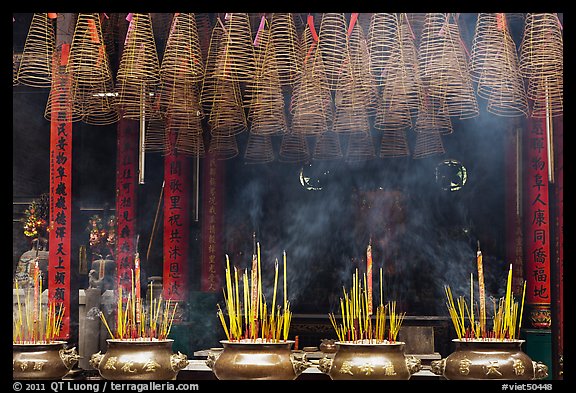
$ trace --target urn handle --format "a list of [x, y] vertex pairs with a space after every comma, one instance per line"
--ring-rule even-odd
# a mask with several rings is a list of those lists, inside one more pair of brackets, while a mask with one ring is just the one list
[[59, 355], [66, 368], [70, 370], [77, 362], [80, 358], [76, 350], [76, 347], [73, 347], [69, 349], [60, 349], [59, 351]]
[[548, 366], [540, 361], [536, 362], [537, 361], [531, 361], [533, 362], [534, 374], [534, 379], [543, 379], [548, 377]]
[[333, 358], [330, 358], [326, 356], [319, 360], [318, 367], [318, 368], [322, 373], [329, 374], [333, 362]]
[[442, 376], [444, 375], [445, 367], [446, 363], [446, 359], [443, 359], [439, 360], [435, 360], [431, 361], [430, 366], [430, 368], [431, 372], [437, 375]]
[[189, 363], [189, 361], [186, 354], [182, 354], [179, 350], [178, 353], [172, 354], [170, 358], [170, 364], [173, 371], [177, 372], [185, 368]]
[[93, 368], [98, 370], [101, 362], [105, 355], [101, 353], [101, 351], [98, 352], [93, 354], [90, 359], [89, 362], [89, 363]]
[[416, 357], [412, 355], [408, 355], [410, 356], [406, 356], [405, 360], [408, 370], [411, 375], [421, 370], [422, 366], [421, 361], [421, 359]]
[[311, 362], [309, 362], [307, 358], [305, 353], [298, 357], [295, 353], [291, 353], [290, 356], [290, 360], [292, 364], [296, 376], [298, 376], [304, 371], [311, 366]]

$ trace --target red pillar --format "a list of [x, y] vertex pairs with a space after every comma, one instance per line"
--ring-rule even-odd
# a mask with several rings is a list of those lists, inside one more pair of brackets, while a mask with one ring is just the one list
[[563, 300], [563, 264], [564, 260], [563, 249], [563, 145], [563, 116], [554, 118], [553, 122], [554, 138], [554, 150], [555, 164], [554, 168], [555, 178], [555, 182], [553, 188], [555, 205], [553, 226], [554, 224], [554, 248], [556, 251], [552, 262], [553, 302], [553, 335], [554, 351], [555, 377], [562, 378], [562, 365], [558, 364], [560, 359], [563, 355], [564, 330], [563, 317], [564, 313]]

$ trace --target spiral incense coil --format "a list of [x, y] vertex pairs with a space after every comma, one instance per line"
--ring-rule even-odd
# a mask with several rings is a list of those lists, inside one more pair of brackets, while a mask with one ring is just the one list
[[324, 70], [330, 89], [335, 90], [333, 89], [345, 87], [337, 83], [344, 73], [350, 72], [349, 68], [351, 67], [349, 48], [348, 44], [347, 25], [346, 18], [344, 13], [323, 13], [318, 36], [318, 48], [323, 61]]
[[339, 134], [332, 131], [328, 130], [316, 136], [316, 143], [313, 152], [312, 158], [315, 160], [333, 160], [342, 158], [343, 154], [341, 146]]
[[527, 96], [534, 101], [532, 112], [532, 117], [558, 116], [563, 114], [563, 41], [560, 21], [556, 13], [529, 13], [526, 17], [524, 33], [520, 48], [520, 72], [528, 81]]
[[239, 152], [237, 141], [235, 136], [227, 136], [213, 135], [210, 141], [209, 147], [208, 149], [211, 154], [215, 155], [218, 160], [224, 160], [231, 159], [237, 156]]
[[445, 153], [444, 145], [443, 144], [441, 134], [438, 132], [416, 132], [416, 136], [412, 158], [415, 159], [428, 158], [426, 157], [441, 155]]
[[[362, 90], [355, 86], [351, 68], [346, 68], [339, 79], [335, 93], [334, 92], [335, 113], [332, 130], [339, 134], [348, 134], [369, 132], [370, 128], [366, 98]], [[348, 86], [345, 88], [337, 88], [341, 86]]]
[[108, 56], [104, 43], [99, 14], [94, 13], [90, 14], [79, 14], [77, 20], [71, 45], [67, 67], [68, 72], [72, 75], [75, 93], [75, 100], [79, 104], [74, 106], [77, 113], [87, 124], [98, 125], [106, 125], [114, 123], [119, 120], [114, 91], [114, 85], [112, 72], [110, 68]]
[[177, 80], [182, 83], [199, 82], [203, 80], [204, 76], [204, 62], [200, 48], [200, 44], [196, 22], [195, 13], [175, 13], [168, 37], [160, 69], [160, 75], [162, 80], [167, 81]]
[[166, 119], [162, 117], [150, 121], [145, 124], [146, 128], [144, 145], [146, 152], [157, 152], [163, 154], [168, 154], [172, 148], [170, 139], [166, 130]]
[[52, 79], [52, 61], [56, 46], [54, 26], [53, 21], [49, 18], [47, 13], [34, 13], [27, 35], [18, 71], [17, 80], [24, 85], [34, 87], [51, 87]]
[[252, 34], [248, 13], [228, 13], [223, 21], [218, 20], [224, 24], [224, 35], [220, 41], [214, 74], [216, 76], [230, 81], [241, 82], [249, 82], [253, 78], [255, 71], [255, 67], [254, 48], [252, 40]]
[[430, 96], [440, 100], [444, 106], [443, 110], [450, 116], [454, 116], [463, 119], [479, 116], [479, 111], [469, 71], [469, 67], [457, 24], [450, 15], [439, 13], [428, 13], [426, 17], [419, 49], [419, 63], [422, 79]]
[[301, 44], [294, 19], [294, 14], [290, 13], [273, 13], [270, 25], [270, 39], [275, 49], [275, 60], [281, 86], [292, 85], [296, 83], [302, 73], [302, 55]]
[[423, 83], [420, 74], [418, 59], [417, 41], [417, 37], [409, 18], [408, 14], [400, 14], [399, 30], [400, 38], [401, 59], [400, 62], [402, 64], [401, 73], [401, 78], [406, 90], [406, 105], [408, 106], [413, 117], [415, 117], [423, 101], [424, 89]]
[[352, 76], [354, 83], [354, 89], [358, 90], [359, 97], [363, 97], [364, 105], [368, 116], [375, 115], [378, 104], [378, 89], [375, 78], [369, 70], [370, 64], [370, 57], [367, 40], [363, 29], [360, 23], [360, 16], [353, 27], [349, 37], [349, 44], [352, 69]]
[[227, 137], [236, 135], [246, 131], [248, 126], [245, 112], [242, 104], [242, 100], [239, 82], [235, 81], [218, 78], [216, 82], [216, 86], [211, 111], [209, 115], [208, 120], [212, 135], [217, 135], [221, 137]]
[[373, 140], [371, 135], [369, 131], [367, 132], [359, 132], [353, 133], [349, 135], [348, 140], [345, 157], [346, 162], [360, 162], [370, 160], [375, 158], [375, 149]]
[[310, 151], [308, 141], [304, 135], [304, 134], [296, 132], [288, 132], [282, 135], [279, 154], [279, 161], [292, 163], [299, 162], [306, 162], [310, 157]]
[[528, 103], [523, 80], [519, 70], [519, 62], [516, 50], [516, 46], [509, 31], [505, 14], [487, 13], [480, 13], [478, 16], [471, 54], [470, 71], [472, 79], [477, 82], [477, 92], [479, 96], [488, 100], [487, 110], [492, 113], [503, 116], [519, 116], [528, 114]]
[[250, 132], [249, 134], [245, 152], [244, 157], [247, 163], [264, 163], [271, 162], [275, 160], [275, 156], [273, 148], [272, 139], [271, 135], [261, 135]]
[[116, 88], [118, 95], [117, 99], [119, 110], [123, 117], [138, 120], [142, 119], [149, 120], [159, 116], [158, 112], [154, 106], [154, 94], [160, 83], [160, 69], [156, 46], [151, 23], [150, 14], [134, 13], [131, 17], [121, 58], [116, 78]]
[[407, 133], [406, 129], [392, 129], [388, 130], [384, 130], [381, 132], [382, 138], [381, 136], [379, 155], [381, 158], [398, 157], [406, 157], [410, 155], [409, 145], [407, 139]]
[[430, 97], [426, 97], [426, 98], [419, 110], [416, 119], [413, 129], [417, 132], [422, 133], [438, 133], [442, 135], [453, 133], [453, 128], [451, 119], [443, 109], [446, 108], [437, 100], [435, 100]]
[[176, 151], [182, 154], [197, 157], [195, 156], [202, 157], [205, 155], [205, 148], [203, 134], [199, 133], [194, 130], [186, 128], [182, 128], [177, 131], [177, 136], [175, 146]]
[[370, 23], [368, 35], [368, 45], [370, 56], [370, 71], [376, 79], [376, 84], [381, 85], [384, 77], [384, 71], [388, 65], [391, 58], [398, 58], [400, 51], [400, 44], [398, 32], [398, 27], [399, 23], [397, 15], [393, 13], [373, 13]]
[[199, 89], [197, 83], [191, 82], [184, 85], [179, 85], [176, 87], [171, 86], [171, 90], [173, 94], [168, 93], [172, 99], [166, 106], [164, 112], [164, 116], [169, 120], [167, 129], [185, 130], [189, 133], [194, 134], [202, 134], [203, 131], [202, 122], [204, 115], [199, 102]]
[[215, 76], [215, 72], [218, 49], [221, 40], [224, 34], [223, 28], [218, 24], [216, 24], [211, 31], [210, 42], [206, 58], [204, 78], [202, 82], [201, 95], [201, 104], [205, 112], [207, 113], [211, 112], [212, 107], [215, 97], [216, 85], [219, 79]]
[[66, 64], [62, 64], [62, 56], [68, 54], [63, 54], [62, 47], [58, 47], [53, 54], [53, 74], [52, 83], [44, 114], [44, 118], [49, 121], [56, 120], [62, 120], [62, 113], [68, 117], [64, 121], [71, 122], [82, 121], [83, 106], [83, 101], [74, 99], [76, 93], [72, 75], [66, 71]]

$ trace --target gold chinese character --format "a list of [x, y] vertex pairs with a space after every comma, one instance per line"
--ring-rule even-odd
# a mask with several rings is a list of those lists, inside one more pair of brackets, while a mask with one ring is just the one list
[[133, 367], [133, 361], [128, 361], [122, 366], [121, 370], [125, 372], [132, 373], [136, 372], [136, 370], [130, 368]]
[[459, 367], [458, 369], [460, 374], [464, 375], [468, 375], [470, 371], [471, 360], [464, 358], [459, 363]]
[[107, 370], [116, 370], [115, 364], [117, 360], [117, 357], [111, 357], [109, 358], [108, 358], [104, 366], [104, 369]]
[[352, 368], [352, 363], [348, 361], [344, 361], [339, 371], [341, 373], [346, 373], [352, 375], [353, 375]]
[[486, 371], [486, 375], [488, 375], [495, 374], [500, 376], [502, 375], [499, 371], [498, 369], [499, 367], [498, 361], [490, 361], [488, 366], [484, 366], [484, 367]]
[[359, 367], [362, 372], [366, 375], [369, 375], [373, 373], [374, 369], [373, 365], [369, 363], [367, 363]]
[[395, 369], [393, 363], [390, 361], [388, 361], [384, 366], [384, 371], [385, 375], [389, 376], [396, 375]]
[[48, 361], [42, 360], [37, 360], [39, 361], [35, 361], [33, 366], [33, 370], [38, 371], [42, 371], [44, 364]]
[[525, 367], [523, 363], [520, 359], [514, 359], [513, 364], [513, 369], [515, 374], [520, 376], [525, 374]]
[[143, 366], [143, 371], [148, 372], [154, 372], [159, 366], [160, 368], [160, 364], [151, 359], [145, 362]]
[[28, 362], [26, 361], [21, 361], [20, 366], [21, 371], [25, 371], [28, 367]]

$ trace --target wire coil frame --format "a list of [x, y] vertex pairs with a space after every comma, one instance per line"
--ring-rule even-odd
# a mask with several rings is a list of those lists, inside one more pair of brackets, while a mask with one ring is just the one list
[[526, 17], [523, 37], [520, 47], [520, 72], [528, 81], [527, 95], [533, 102], [532, 117], [541, 118], [548, 116], [555, 117], [563, 114], [563, 49], [562, 26], [556, 13], [528, 13]]
[[160, 68], [156, 45], [153, 33], [150, 14], [134, 13], [131, 17], [121, 58], [116, 77], [117, 104], [122, 117], [137, 120], [143, 119], [150, 120], [159, 116], [155, 103], [154, 95], [160, 84]]
[[55, 34], [53, 21], [49, 18], [47, 13], [34, 13], [27, 35], [17, 75], [17, 80], [23, 85], [42, 88], [51, 87], [52, 83], [52, 65], [53, 55], [56, 47]]
[[477, 84], [477, 92], [479, 96], [488, 100], [487, 111], [496, 115], [513, 117], [514, 116], [528, 115], [528, 103], [524, 83], [519, 70], [519, 62], [515, 44], [510, 33], [505, 13], [479, 13], [476, 24], [471, 53], [470, 68], [471, 77]]
[[347, 88], [339, 82], [345, 72], [350, 72], [350, 56], [348, 42], [347, 25], [345, 13], [323, 13], [321, 21], [318, 36], [318, 48], [320, 56], [322, 56], [322, 61], [329, 88], [333, 90], [340, 88]]
[[104, 43], [100, 20], [100, 15], [96, 13], [86, 14], [80, 13], [77, 19], [70, 49], [67, 71], [72, 75], [72, 81], [74, 88], [74, 99], [76, 103], [74, 108], [85, 123], [95, 125], [107, 125], [117, 122], [119, 118], [114, 90], [113, 76], [109, 64], [109, 60]]
[[384, 83], [385, 70], [390, 63], [390, 59], [399, 57], [400, 48], [398, 38], [398, 19], [395, 13], [373, 13], [370, 22], [368, 36], [368, 45], [370, 56], [370, 70], [376, 80], [377, 85], [380, 86]]

